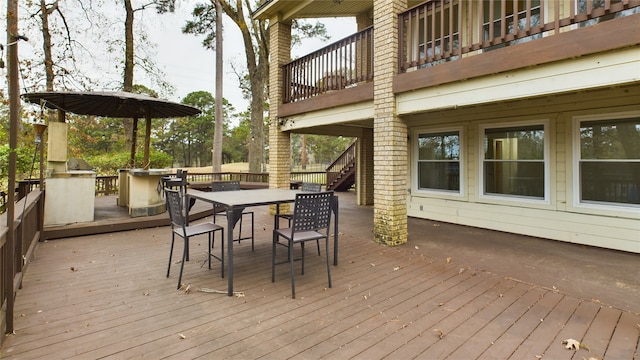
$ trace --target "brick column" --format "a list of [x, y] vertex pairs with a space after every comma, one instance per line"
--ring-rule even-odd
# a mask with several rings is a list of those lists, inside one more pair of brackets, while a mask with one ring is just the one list
[[357, 205], [372, 205], [374, 202], [374, 197], [373, 174], [374, 170], [373, 149], [373, 129], [362, 129], [362, 135], [358, 137], [357, 154], [356, 189], [356, 201]]
[[374, 241], [387, 245], [399, 245], [407, 242], [407, 187], [408, 165], [407, 124], [397, 116], [395, 99], [392, 88], [393, 77], [397, 70], [397, 58], [399, 41], [398, 36], [398, 14], [407, 9], [407, 0], [374, 0], [374, 41], [376, 45], [376, 50], [374, 56], [374, 149], [373, 153], [374, 163]]
[[270, 47], [269, 86], [269, 96], [270, 100], [269, 115], [269, 188], [289, 188], [290, 180], [290, 134], [286, 132], [281, 132], [278, 117], [278, 109], [280, 104], [282, 104], [283, 94], [282, 86], [283, 82], [282, 65], [290, 61], [291, 35], [291, 24], [288, 22], [280, 22], [279, 19], [270, 19], [269, 23]]

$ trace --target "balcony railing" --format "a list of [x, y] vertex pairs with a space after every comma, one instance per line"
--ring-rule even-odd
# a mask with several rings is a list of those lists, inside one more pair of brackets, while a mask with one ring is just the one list
[[529, 41], [549, 35], [557, 34], [562, 31], [567, 31], [640, 12], [640, 1], [636, 0], [507, 0], [430, 0], [399, 15], [399, 73], [455, 60], [466, 54], [485, 51]]
[[373, 26], [361, 31], [287, 64], [283, 66], [283, 103], [289, 103], [302, 100], [334, 90], [338, 90], [355, 86], [359, 83], [373, 81], [373, 75], [372, 57], [373, 53]]

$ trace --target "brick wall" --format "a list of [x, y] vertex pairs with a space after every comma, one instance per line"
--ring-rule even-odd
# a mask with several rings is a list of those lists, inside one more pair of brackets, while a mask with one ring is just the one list
[[408, 171], [407, 126], [405, 122], [396, 115], [396, 105], [392, 87], [392, 80], [397, 68], [398, 38], [398, 31], [397, 14], [407, 9], [407, 0], [374, 0], [374, 40], [376, 47], [374, 62], [374, 148], [373, 152], [374, 166], [374, 241], [387, 245], [399, 245], [407, 242], [407, 183]]
[[283, 97], [282, 88], [282, 65], [290, 61], [291, 35], [291, 24], [271, 20], [269, 29], [270, 33], [270, 47], [269, 94], [270, 98], [269, 121], [269, 173], [270, 171], [269, 184], [269, 188], [289, 188], [290, 176], [290, 137], [289, 133], [281, 132], [279, 128], [278, 109]]

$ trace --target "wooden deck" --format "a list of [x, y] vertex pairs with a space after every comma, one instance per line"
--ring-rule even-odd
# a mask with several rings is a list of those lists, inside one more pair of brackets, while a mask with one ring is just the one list
[[[333, 288], [327, 289], [324, 255], [315, 257], [315, 249], [307, 249], [306, 275], [296, 275], [296, 300], [290, 298], [290, 285], [287, 265], [277, 267], [275, 284], [270, 281], [271, 219], [266, 208], [256, 208], [256, 247], [253, 253], [248, 240], [235, 247], [235, 290], [243, 292], [243, 296], [230, 297], [200, 290], [226, 290], [226, 279], [220, 279], [220, 264], [215, 262], [211, 271], [206, 268], [206, 239], [195, 239], [183, 281], [189, 290], [175, 291], [179, 264], [173, 264], [170, 278], [165, 277], [170, 239], [169, 227], [160, 227], [55, 240], [40, 243], [16, 300], [15, 334], [7, 337], [0, 358], [33, 359], [99, 359], [171, 358], [302, 359], [381, 359], [508, 359], [637, 359], [640, 343], [640, 318], [638, 314], [594, 301], [564, 294], [560, 291], [469, 267], [446, 258], [430, 258], [417, 249], [418, 245], [389, 248], [375, 244], [362, 228], [370, 228], [371, 209], [347, 209], [341, 213], [340, 264], [332, 269]], [[565, 349], [562, 341], [571, 338], [580, 341], [586, 346], [577, 351]], [[176, 260], [182, 248], [179, 244], [174, 255]], [[365, 211], [367, 216], [357, 216], [357, 211]]]

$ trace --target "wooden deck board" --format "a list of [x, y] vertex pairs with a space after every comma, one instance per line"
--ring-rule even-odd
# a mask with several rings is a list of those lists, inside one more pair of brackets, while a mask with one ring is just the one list
[[[528, 291], [528, 287], [522, 284], [516, 283], [511, 285], [507, 290], [493, 298], [491, 302], [482, 308], [466, 308], [467, 315], [464, 310], [460, 315], [464, 320], [456, 324], [455, 328], [449, 328], [445, 322], [438, 325], [444, 325], [440, 328], [444, 335], [441, 340], [429, 347], [424, 349], [421, 356], [433, 356], [439, 358], [443, 358], [449, 356], [468, 341], [474, 338], [481, 329], [504, 311]], [[467, 355], [463, 353], [463, 358], [476, 358]]]
[[[584, 355], [583, 350], [586, 350], [592, 354], [591, 356], [598, 358], [602, 358], [611, 339], [614, 330], [619, 321], [621, 314], [619, 310], [606, 307], [602, 307], [589, 327], [585, 335], [582, 339], [578, 340], [588, 348], [577, 351], [573, 358], [576, 359], [581, 359]], [[590, 356], [584, 356], [588, 358]]]
[[575, 352], [572, 350], [567, 350], [562, 343], [564, 340], [573, 339], [581, 341], [589, 326], [602, 306], [596, 303], [583, 301], [575, 308], [571, 316], [564, 325], [545, 353], [544, 354], [545, 357], [553, 359], [572, 359]]
[[[401, 326], [382, 341], [377, 342], [358, 355], [358, 358], [371, 358], [380, 353], [391, 353], [401, 348], [407, 354], [413, 346], [403, 347], [405, 343], [419, 344], [418, 352], [428, 345], [435, 343], [440, 337], [440, 333], [434, 329], [446, 322], [448, 326], [454, 326], [455, 319], [448, 317], [460, 308], [468, 304], [499, 283], [500, 279], [485, 273], [480, 273], [457, 285], [456, 291], [448, 291], [429, 301], [415, 305], [421, 310], [417, 313], [413, 311], [408, 311], [398, 320]], [[419, 296], [415, 301], [420, 301]]]
[[490, 359], [502, 359], [509, 358], [517, 349], [528, 335], [534, 332], [538, 326], [540, 326], [549, 313], [559, 302], [562, 298], [562, 295], [555, 292], [546, 291], [541, 299], [537, 302], [520, 318], [494, 341], [492, 341], [491, 346], [480, 356]]
[[629, 342], [629, 334], [633, 334], [634, 330], [640, 331], [640, 323], [634, 323], [634, 316], [627, 312], [623, 312], [614, 332], [611, 340], [607, 348], [606, 352], [602, 354], [603, 358], [620, 359], [634, 359], [634, 354], [636, 359], [640, 357], [639, 350], [640, 352], [640, 338], [638, 343]]
[[[255, 252], [247, 240], [235, 245], [235, 290], [244, 292], [244, 298], [196, 291], [203, 288], [226, 290], [227, 279], [220, 278], [220, 263], [214, 260], [211, 271], [203, 264], [206, 259], [206, 237], [191, 243], [191, 260], [186, 263], [183, 283], [191, 288], [189, 292], [175, 290], [180, 263], [172, 264], [171, 277], [165, 278], [171, 234], [167, 227], [70, 238], [40, 243], [16, 299], [16, 334], [6, 337], [0, 357], [22, 359], [57, 358], [81, 359], [196, 358], [291, 358], [298, 359], [343, 358], [366, 359], [395, 358], [463, 359], [514, 358], [582, 359], [594, 355], [615, 359], [636, 359], [640, 342], [640, 316], [592, 301], [569, 296], [561, 292], [426, 256], [410, 247], [387, 248], [374, 243], [370, 238], [347, 227], [341, 227], [340, 265], [331, 267], [333, 288], [327, 289], [325, 254], [317, 257], [314, 246], [307, 248], [306, 274], [301, 276], [296, 262], [296, 300], [291, 299], [288, 265], [277, 266], [275, 283], [270, 280], [271, 235], [272, 219], [266, 209], [257, 209]], [[590, 346], [593, 352], [566, 350], [561, 341], [572, 337]], [[179, 260], [182, 250], [182, 241], [177, 241], [173, 260]]]

